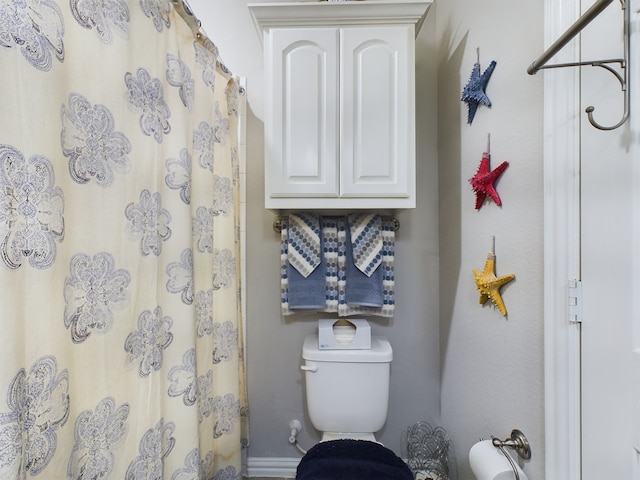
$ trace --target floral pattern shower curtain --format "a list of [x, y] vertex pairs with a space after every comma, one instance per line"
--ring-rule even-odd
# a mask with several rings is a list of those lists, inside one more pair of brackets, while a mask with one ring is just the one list
[[240, 478], [246, 407], [239, 283], [238, 105], [242, 94], [237, 81], [222, 65], [211, 41], [198, 42], [168, 0], [0, 0], [0, 478], [7, 480], [37, 477], [47, 479], [156, 479], [189, 480]]

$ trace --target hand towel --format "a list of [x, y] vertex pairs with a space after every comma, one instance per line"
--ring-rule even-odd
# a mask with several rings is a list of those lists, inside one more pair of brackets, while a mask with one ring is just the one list
[[290, 308], [307, 310], [312, 309], [322, 309], [325, 305], [325, 271], [322, 253], [322, 244], [320, 236], [319, 221], [318, 216], [307, 214], [299, 214], [297, 215], [289, 215], [286, 222], [286, 229], [283, 221], [282, 243], [287, 252], [287, 269], [286, 274], [288, 285], [288, 303]]
[[347, 238], [349, 230], [346, 217], [341, 217], [337, 220], [338, 232], [338, 247], [339, 251], [338, 262], [338, 316], [345, 317], [356, 315], [370, 315], [390, 318], [394, 316], [395, 308], [395, 280], [394, 276], [395, 234], [393, 219], [384, 217], [382, 221], [382, 238], [383, 242], [382, 253], [382, 263], [380, 267], [382, 271], [383, 295], [383, 304], [379, 307], [374, 307], [362, 305], [349, 304], [346, 299], [346, 292], [348, 288], [347, 269]]
[[307, 213], [297, 213], [288, 216], [288, 258], [289, 264], [295, 268], [304, 278], [308, 277], [322, 261], [322, 256], [320, 236], [320, 221], [318, 215]]
[[382, 257], [381, 253], [383, 241], [381, 232], [382, 228], [382, 220], [379, 214], [366, 213], [364, 214], [351, 214], [347, 216], [352, 250], [352, 256], [355, 266], [369, 278], [382, 262]]
[[382, 260], [382, 249], [381, 222], [380, 215], [349, 215], [347, 219], [349, 230], [346, 235], [345, 256], [346, 274], [345, 300], [348, 305], [355, 305], [371, 307], [381, 307], [384, 301], [383, 282], [383, 273], [380, 264]]

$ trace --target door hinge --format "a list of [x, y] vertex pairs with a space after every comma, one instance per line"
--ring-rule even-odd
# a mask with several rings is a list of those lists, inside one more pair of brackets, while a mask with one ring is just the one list
[[568, 306], [569, 322], [574, 323], [581, 323], [583, 318], [582, 311], [582, 281], [573, 279], [569, 281], [568, 294]]

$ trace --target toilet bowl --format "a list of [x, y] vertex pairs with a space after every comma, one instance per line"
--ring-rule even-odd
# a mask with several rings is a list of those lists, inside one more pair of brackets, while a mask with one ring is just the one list
[[386, 338], [379, 336], [371, 336], [371, 349], [346, 350], [319, 349], [318, 336], [314, 334], [305, 336], [302, 354], [305, 363], [300, 368], [305, 372], [306, 400], [309, 417], [314, 427], [322, 433], [321, 442], [333, 440], [345, 439], [377, 441], [375, 435], [385, 424], [388, 407], [390, 364], [392, 360], [392, 348]]

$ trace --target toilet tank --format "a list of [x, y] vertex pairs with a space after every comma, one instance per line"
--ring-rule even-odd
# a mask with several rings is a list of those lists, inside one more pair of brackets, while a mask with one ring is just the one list
[[383, 336], [371, 336], [371, 349], [361, 350], [319, 350], [317, 335], [306, 335], [302, 355], [305, 364], [301, 367], [305, 372], [306, 395], [309, 417], [315, 428], [323, 432], [373, 433], [379, 431], [385, 423], [388, 407], [390, 364], [392, 360], [392, 347]]

